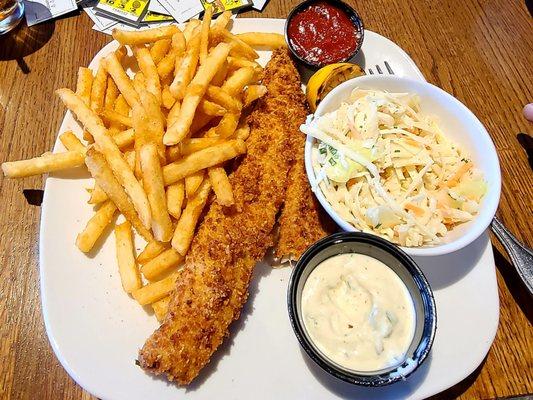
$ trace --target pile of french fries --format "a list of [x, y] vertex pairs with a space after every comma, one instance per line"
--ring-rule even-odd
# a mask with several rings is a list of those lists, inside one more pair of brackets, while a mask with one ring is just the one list
[[[213, 22], [210, 8], [201, 20], [190, 20], [181, 31], [176, 25], [136, 32], [115, 30], [112, 36], [121, 46], [101, 60], [95, 74], [88, 68], [79, 68], [76, 92], [65, 88], [55, 91], [83, 128], [82, 140], [71, 131], [62, 133], [59, 138], [67, 151], [59, 153], [47, 153], [37, 158], [1, 164], [4, 174], [11, 178], [18, 178], [86, 165], [95, 183], [89, 190], [88, 203], [95, 206], [95, 213], [77, 237], [76, 245], [84, 253], [90, 252], [109, 225], [113, 223], [119, 272], [124, 290], [142, 305], [151, 304], [158, 319], [163, 318], [168, 306], [169, 296], [192, 241], [198, 221], [213, 190], [214, 200], [227, 207], [235, 203], [224, 163], [245, 153], [249, 129], [245, 117], [254, 101], [266, 94], [266, 88], [260, 84], [262, 68], [255, 60], [259, 57], [254, 47], [273, 49], [285, 45], [282, 35], [255, 33], [235, 35], [228, 31], [231, 13], [223, 13]], [[135, 255], [134, 232], [146, 239], [147, 245], [139, 255]], [[118, 214], [122, 214], [124, 222], [116, 223]]]

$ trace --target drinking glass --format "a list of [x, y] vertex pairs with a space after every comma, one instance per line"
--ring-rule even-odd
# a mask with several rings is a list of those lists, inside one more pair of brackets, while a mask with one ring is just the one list
[[0, 35], [6, 33], [15, 27], [19, 23], [22, 18], [24, 11], [24, 6], [21, 0], [0, 0]]

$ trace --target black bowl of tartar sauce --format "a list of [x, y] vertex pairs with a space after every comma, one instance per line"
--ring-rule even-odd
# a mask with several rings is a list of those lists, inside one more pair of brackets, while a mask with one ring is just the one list
[[315, 243], [303, 254], [292, 272], [288, 289], [288, 309], [292, 327], [302, 347], [311, 359], [325, 371], [337, 378], [353, 384], [371, 387], [388, 385], [407, 378], [423, 363], [430, 351], [435, 336], [437, 319], [435, 303], [432, 291], [423, 273], [413, 260], [396, 245], [373, 235], [357, 232], [342, 232], [324, 238]]

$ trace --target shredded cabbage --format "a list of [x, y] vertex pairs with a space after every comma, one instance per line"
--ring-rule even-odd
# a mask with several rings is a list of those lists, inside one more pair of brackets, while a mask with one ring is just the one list
[[376, 234], [402, 246], [414, 247], [441, 243], [448, 231], [457, 225], [470, 220], [478, 213], [480, 203], [488, 188], [480, 171], [475, 169], [468, 157], [459, 147], [443, 135], [434, 119], [420, 113], [418, 96], [406, 93], [388, 93], [383, 91], [354, 89], [349, 101], [342, 104], [337, 110], [315, 119], [310, 117], [301, 128], [302, 132], [316, 139], [312, 152], [312, 165], [318, 178], [314, 185], [319, 187], [327, 200], [341, 217], [360, 230]]

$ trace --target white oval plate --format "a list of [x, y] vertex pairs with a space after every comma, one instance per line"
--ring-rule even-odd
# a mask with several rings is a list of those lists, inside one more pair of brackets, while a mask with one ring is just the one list
[[[113, 237], [109, 237], [97, 253], [86, 257], [75, 246], [75, 238], [94, 211], [86, 202], [88, 196], [85, 189], [92, 185], [87, 172], [81, 168], [77, 171], [51, 174], [46, 182], [41, 218], [40, 253], [41, 296], [45, 324], [50, 343], [60, 362], [78, 384], [101, 399], [201, 399], [226, 398], [245, 399], [299, 398], [314, 399], [356, 397], [360, 398], [421, 399], [442, 391], [466, 377], [480, 364], [488, 351], [496, 333], [499, 307], [492, 249], [487, 233], [462, 251], [451, 255], [418, 260], [434, 290], [438, 313], [438, 329], [432, 352], [425, 364], [408, 380], [389, 387], [374, 389], [363, 389], [335, 380], [318, 369], [300, 349], [289, 323], [286, 305], [286, 287], [291, 268], [273, 269], [264, 263], [258, 263], [250, 290], [250, 297], [241, 317], [232, 327], [230, 336], [195, 382], [185, 389], [144, 373], [135, 363], [138, 349], [158, 325], [156, 319], [123, 292], [117, 270]], [[412, 60], [394, 43], [373, 32], [366, 31], [362, 54], [368, 66], [388, 60], [397, 75], [423, 80], [422, 75]], [[236, 19], [234, 23], [234, 32], [251, 31], [283, 32], [284, 20], [268, 19]], [[81, 129], [68, 112], [59, 131], [70, 129], [80, 135]], [[101, 50], [91, 64], [93, 68], [101, 57], [115, 48], [116, 44], [112, 42]], [[269, 59], [269, 52], [261, 52], [261, 63]], [[58, 139], [54, 151], [63, 149]]]

